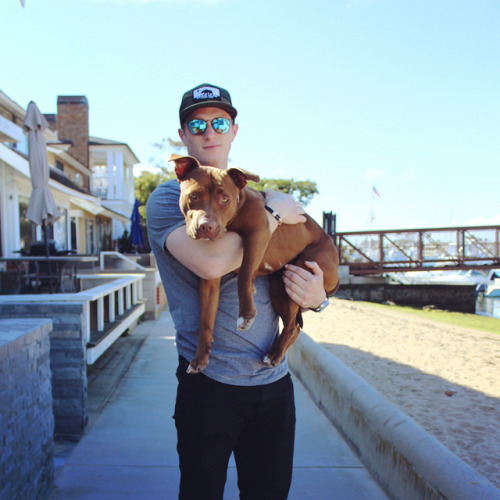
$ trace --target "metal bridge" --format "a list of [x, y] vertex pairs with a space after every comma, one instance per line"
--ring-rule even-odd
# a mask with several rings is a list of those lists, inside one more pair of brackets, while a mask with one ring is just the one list
[[335, 232], [335, 214], [323, 213], [323, 227], [332, 237], [339, 250], [341, 265], [349, 266], [350, 275], [367, 275], [396, 272], [446, 270], [450, 271], [459, 270], [500, 268], [500, 226], [479, 226], [409, 229], [345, 232]]

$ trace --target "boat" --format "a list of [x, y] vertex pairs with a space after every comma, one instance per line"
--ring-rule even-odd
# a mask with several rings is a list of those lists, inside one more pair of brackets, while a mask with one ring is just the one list
[[484, 293], [484, 297], [500, 297], [500, 271], [496, 270], [490, 272], [489, 278], [489, 282], [486, 286]]
[[[491, 270], [490, 272], [474, 269], [469, 270], [449, 271], [427, 271], [400, 273], [396, 273], [390, 278], [394, 282], [398, 282], [404, 284], [437, 285], [452, 285], [475, 286], [477, 291], [487, 293], [488, 287], [493, 287], [493, 282], [496, 278], [500, 282], [500, 270]], [[491, 288], [492, 292], [495, 289]]]
[[473, 285], [479, 288], [482, 285], [487, 285], [490, 280], [488, 273], [484, 271], [472, 269], [464, 270], [452, 272], [443, 271], [441, 275], [431, 277], [428, 281], [429, 284], [452, 285]]

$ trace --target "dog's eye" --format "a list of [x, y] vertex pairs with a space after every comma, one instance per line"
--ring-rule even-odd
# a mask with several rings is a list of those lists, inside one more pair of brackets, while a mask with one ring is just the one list
[[197, 201], [198, 199], [198, 195], [195, 193], [190, 193], [189, 195], [189, 199], [192, 201]]
[[227, 204], [229, 202], [229, 198], [225, 196], [222, 196], [221, 199], [221, 203], [223, 204]]

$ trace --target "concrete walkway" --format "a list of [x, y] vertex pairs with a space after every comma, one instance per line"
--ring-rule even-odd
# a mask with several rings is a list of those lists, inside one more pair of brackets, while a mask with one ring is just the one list
[[[57, 474], [54, 488], [51, 496], [51, 500], [102, 499], [173, 500], [177, 498], [179, 478], [175, 427], [172, 417], [175, 397], [177, 356], [174, 340], [175, 333], [169, 312], [165, 310], [156, 321], [146, 321], [137, 326], [136, 330], [148, 336], [130, 367], [121, 380], [111, 399], [96, 417], [87, 435], [74, 447]], [[312, 401], [300, 382], [294, 377], [297, 413], [296, 443], [293, 478], [289, 500], [366, 499], [375, 500], [388, 498], [335, 428]], [[232, 460], [229, 470], [224, 500], [238, 500], [236, 471]]]

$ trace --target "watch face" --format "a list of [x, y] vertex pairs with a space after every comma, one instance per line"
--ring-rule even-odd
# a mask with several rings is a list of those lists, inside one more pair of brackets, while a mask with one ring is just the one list
[[329, 298], [327, 297], [325, 301], [317, 308], [312, 310], [316, 312], [322, 312], [329, 304]]

